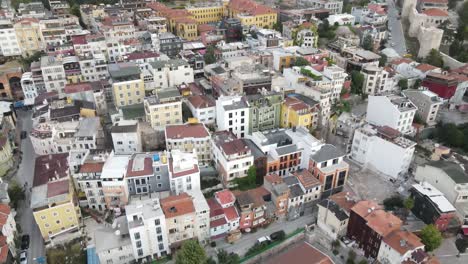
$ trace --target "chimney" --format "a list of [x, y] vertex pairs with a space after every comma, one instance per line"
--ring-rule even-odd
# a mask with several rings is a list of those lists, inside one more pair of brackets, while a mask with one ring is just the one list
[[401, 241], [400, 239], [400, 245], [401, 247], [405, 247], [407, 243], [406, 244], [406, 240], [402, 239]]

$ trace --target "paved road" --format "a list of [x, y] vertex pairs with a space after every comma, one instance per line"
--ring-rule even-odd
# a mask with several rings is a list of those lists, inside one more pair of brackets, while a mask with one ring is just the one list
[[[28, 189], [32, 186], [34, 169], [34, 163], [36, 155], [34, 152], [30, 139], [28, 137], [22, 141], [21, 150], [23, 154], [21, 163], [17, 173], [16, 180], [22, 185], [27, 184], [26, 196], [26, 200], [22, 202], [18, 211], [20, 218], [19, 222], [21, 226], [23, 234], [30, 234], [30, 247], [28, 251], [28, 263], [36, 263], [32, 259], [45, 255], [44, 241], [36, 224], [33, 217], [32, 211], [30, 207], [30, 200], [31, 194]], [[32, 127], [32, 111], [25, 112], [21, 110], [17, 112], [18, 118], [18, 129], [24, 130], [29, 132]]]
[[[232, 252], [237, 254], [242, 257], [243, 257], [248, 250], [250, 248], [255, 244], [257, 239], [263, 236], [269, 235], [274, 232], [281, 230], [284, 230], [286, 234], [292, 233], [294, 231], [298, 228], [301, 228], [308, 224], [314, 223], [316, 220], [316, 213], [311, 214], [307, 214], [293, 221], [277, 221], [271, 224], [267, 228], [263, 228], [257, 229], [256, 233], [247, 233], [243, 234], [239, 241], [237, 241], [233, 244], [229, 244], [223, 240], [218, 240], [216, 250], [224, 249], [228, 252]], [[216, 254], [215, 250], [211, 248], [206, 248], [209, 255], [215, 256]]]
[[400, 20], [397, 19], [399, 11], [395, 5], [394, 0], [387, 0], [388, 6], [388, 20], [389, 32], [391, 32], [392, 40], [388, 39], [387, 47], [391, 47], [391, 43], [393, 43], [396, 45], [393, 48], [396, 52], [402, 56], [407, 54], [407, 49], [404, 34], [403, 28]]

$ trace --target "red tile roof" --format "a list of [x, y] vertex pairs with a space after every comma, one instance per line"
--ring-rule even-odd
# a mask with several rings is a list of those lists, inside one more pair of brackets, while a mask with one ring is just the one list
[[135, 52], [126, 55], [128, 60], [134, 60], [150, 58], [156, 58], [160, 56], [160, 54], [159, 53], [151, 52]]
[[188, 100], [193, 107], [197, 109], [201, 109], [215, 106], [215, 100], [212, 98], [205, 95], [195, 95], [189, 97]]
[[419, 71], [425, 72], [436, 69], [438, 68], [429, 64], [423, 63], [422, 63], [417, 66], [416, 65], [416, 69], [421, 70]]
[[134, 164], [136, 156], [135, 155], [129, 160], [127, 168], [127, 177], [136, 177], [141, 176], [152, 175], [153, 173], [153, 164], [152, 157], [144, 157], [143, 168], [140, 170], [133, 169]]
[[63, 180], [51, 182], [48, 183], [47, 190], [47, 198], [49, 198], [64, 194], [68, 193], [69, 191], [69, 180], [67, 179], [68, 180]]
[[228, 220], [228, 221], [232, 221], [240, 217], [235, 206], [231, 206], [223, 209], [225, 215]]
[[169, 160], [169, 168], [172, 175], [172, 178], [175, 178], [184, 176], [189, 175], [195, 173], [199, 171], [199, 168], [197, 164], [194, 164], [192, 168], [182, 171], [178, 172], [174, 172], [173, 169], [173, 160], [171, 157]]
[[400, 59], [395, 59], [391, 61], [391, 64], [396, 65], [398, 65], [404, 63], [410, 64], [409, 63], [413, 62], [413, 60], [406, 58], [398, 58]]
[[254, 15], [256, 15], [277, 14], [277, 10], [274, 9], [264, 5], [259, 4], [254, 1], [250, 0], [231, 0], [229, 3], [229, 8], [234, 10], [240, 13], [248, 13]]
[[207, 24], [200, 24], [202, 25], [198, 25], [198, 30], [200, 33], [214, 30], [215, 28], [214, 26]]
[[282, 178], [279, 175], [275, 174], [269, 174], [264, 177], [264, 181], [265, 180], [271, 183], [279, 183], [283, 182]]
[[422, 13], [428, 16], [432, 16], [447, 17], [448, 15], [449, 14], [445, 11], [437, 8], [431, 8], [423, 11]]
[[382, 5], [378, 4], [374, 4], [370, 3], [369, 5], [368, 3], [368, 9], [375, 12], [376, 13], [382, 15], [386, 14], [385, 8]]
[[92, 90], [92, 87], [90, 83], [88, 82], [84, 82], [82, 83], [78, 83], [66, 84], [65, 89], [64, 87], [64, 92], [68, 94], [77, 93], [79, 92], [90, 91]]
[[326, 255], [308, 243], [306, 242], [299, 242], [288, 249], [275, 256], [269, 258], [264, 262], [267, 264], [277, 264], [281, 263], [282, 264], [286, 263], [297, 264], [333, 264], [334, 262]]
[[294, 97], [286, 97], [284, 103], [288, 108], [291, 108], [296, 111], [304, 110], [305, 109], [309, 109], [309, 106], [305, 103], [299, 99]]
[[34, 187], [42, 185], [48, 183], [50, 179], [57, 178], [63, 178], [68, 176], [68, 153], [63, 153], [59, 154], [53, 154], [38, 156], [35, 161], [34, 177], [33, 186]]
[[228, 189], [224, 189], [215, 193], [215, 197], [219, 202], [222, 205], [230, 204], [234, 202], [235, 201], [235, 197], [233, 193]]
[[349, 213], [351, 209], [355, 204], [356, 202], [355, 195], [354, 193], [346, 192], [340, 192], [328, 197], [337, 204], [343, 209]]
[[444, 4], [442, 3], [448, 4], [448, 0], [420, 0], [422, 4], [423, 3], [440, 3]]
[[424, 246], [421, 242], [420, 238], [418, 237], [414, 234], [410, 232], [401, 230], [397, 230], [392, 232], [383, 238], [383, 241], [391, 247], [402, 255], [406, 254], [408, 251], [412, 251], [416, 249]]
[[6, 242], [6, 237], [2, 235], [0, 237], [0, 263], [6, 263], [7, 259], [8, 259], [9, 249], [8, 244]]
[[166, 218], [171, 218], [195, 212], [195, 210], [192, 199], [187, 193], [182, 193], [182, 194], [175, 196], [170, 196], [161, 200], [161, 206]]
[[73, 45], [83, 45], [87, 44], [87, 40], [85, 35], [80, 35], [76, 36], [72, 36], [71, 38], [71, 42], [72, 40]]
[[351, 210], [360, 216], [367, 221], [367, 224], [370, 228], [383, 237], [395, 230], [399, 230], [403, 222], [396, 216], [390, 213], [385, 211], [376, 203], [372, 201], [360, 201], [353, 206]]
[[301, 183], [306, 189], [316, 187], [321, 185], [320, 181], [315, 177], [307, 170], [303, 169], [303, 170], [295, 172], [294, 174]]
[[11, 208], [6, 204], [0, 204], [0, 230], [2, 230], [4, 225], [5, 225], [9, 216], [11, 212]]
[[204, 125], [202, 124], [186, 124], [182, 125], [174, 125], [166, 126], [166, 139], [173, 139], [194, 138], [200, 138], [209, 137], [210, 135], [208, 131]]
[[225, 218], [224, 217], [213, 221], [210, 221], [210, 228], [218, 227], [223, 225], [227, 224], [227, 222]]
[[102, 172], [103, 166], [104, 166], [104, 162], [100, 162], [96, 163], [83, 163], [85, 164], [81, 165], [79, 173], [95, 173]]
[[250, 148], [245, 144], [243, 140], [239, 139], [236, 139], [229, 142], [223, 143], [221, 146], [222, 149], [226, 155], [229, 155], [241, 153], [245, 152], [250, 151]]
[[224, 211], [221, 205], [217, 202], [215, 198], [211, 198], [207, 200], [207, 203], [210, 208], [210, 218], [213, 217], [224, 215]]

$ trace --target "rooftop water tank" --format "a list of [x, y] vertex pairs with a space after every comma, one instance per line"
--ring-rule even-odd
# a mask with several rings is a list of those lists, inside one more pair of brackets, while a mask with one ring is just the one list
[[154, 154], [153, 157], [153, 161], [159, 161], [160, 159], [159, 154]]

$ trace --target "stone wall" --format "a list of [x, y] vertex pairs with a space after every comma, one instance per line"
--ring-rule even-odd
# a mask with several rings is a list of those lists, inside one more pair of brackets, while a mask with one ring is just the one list
[[419, 27], [418, 35], [418, 39], [420, 46], [418, 53], [418, 58], [423, 58], [427, 56], [432, 49], [434, 49], [438, 50], [440, 46], [443, 34], [443, 30], [437, 28], [431, 27], [429, 28], [421, 26], [422, 27]]

